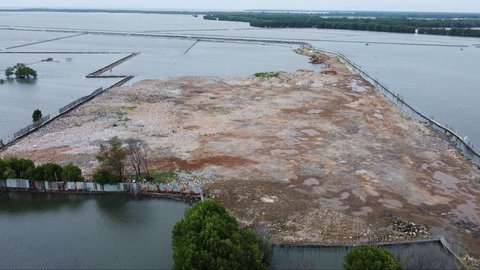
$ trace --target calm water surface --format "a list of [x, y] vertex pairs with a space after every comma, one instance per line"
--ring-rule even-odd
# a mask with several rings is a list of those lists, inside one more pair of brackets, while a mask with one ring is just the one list
[[[178, 201], [120, 196], [90, 196], [14, 193], [0, 194], [0, 268], [79, 269], [169, 269], [173, 266], [171, 243], [171, 232], [175, 223], [183, 217], [183, 212], [189, 205]], [[343, 258], [350, 248], [342, 247], [275, 247], [273, 251], [272, 265], [273, 269], [338, 269], [342, 267]], [[439, 269], [455, 269], [455, 261], [440, 244], [401, 245], [394, 247], [388, 247], [393, 253], [408, 269], [413, 257]]]
[[45, 269], [86, 268], [134, 269], [157, 268], [168, 268], [172, 267], [171, 232], [174, 225], [183, 215], [184, 210], [189, 206], [185, 203], [169, 200], [138, 198], [115, 196], [95, 197], [68, 195], [20, 194], [0, 194], [0, 263], [0, 268], [41, 268]]

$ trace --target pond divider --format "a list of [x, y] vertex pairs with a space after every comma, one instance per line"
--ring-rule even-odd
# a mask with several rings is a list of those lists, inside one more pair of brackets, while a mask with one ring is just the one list
[[458, 149], [461, 153], [475, 164], [480, 167], [480, 150], [468, 140], [466, 136], [462, 136], [457, 132], [447, 127], [436, 121], [431, 117], [427, 116], [408, 103], [398, 94], [396, 94], [370, 75], [360, 67], [341, 53], [324, 50], [315, 49], [309, 45], [304, 47], [314, 52], [324, 53], [332, 55], [339, 59], [364, 79], [371, 84], [386, 97], [396, 105], [403, 111], [416, 118], [421, 122], [445, 135], [449, 141], [449, 143]]
[[122, 78], [127, 77], [129, 76], [123, 75], [101, 75], [104, 73], [123, 63], [140, 54], [141, 53], [136, 52], [132, 53], [127, 56], [120, 59], [112, 63], [93, 72], [87, 75], [86, 78]]
[[196, 40], [184, 53], [185, 54], [187, 54], [196, 44], [200, 42], [200, 40]]
[[87, 34], [85, 33], [80, 33], [78, 34], [72, 35], [56, 38], [51, 39], [47, 40], [33, 42], [25, 44], [19, 45], [14, 46], [5, 48], [6, 49], [13, 49], [33, 45], [55, 41], [70, 38], [79, 36]]

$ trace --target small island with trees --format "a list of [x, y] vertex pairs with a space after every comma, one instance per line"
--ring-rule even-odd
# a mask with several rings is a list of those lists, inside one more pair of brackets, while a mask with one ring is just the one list
[[23, 63], [17, 63], [16, 65], [9, 67], [8, 66], [5, 70], [5, 75], [8, 79], [12, 79], [12, 78], [24, 80], [29, 79], [36, 79], [38, 75], [37, 71]]

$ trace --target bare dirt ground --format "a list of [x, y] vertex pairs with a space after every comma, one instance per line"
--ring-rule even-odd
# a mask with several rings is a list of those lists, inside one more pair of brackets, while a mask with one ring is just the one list
[[289, 74], [282, 72], [278, 78], [239, 77], [235, 78], [192, 77], [174, 78], [162, 81], [143, 81], [132, 86], [113, 89], [18, 142], [0, 155], [14, 155], [32, 159], [37, 162], [75, 162], [88, 176], [98, 164], [95, 159], [99, 144], [116, 135], [123, 139], [134, 138], [146, 140], [150, 148], [150, 165], [165, 170], [182, 170], [199, 176], [199, 180], [209, 179], [203, 184], [206, 192], [224, 205], [244, 225], [252, 226], [272, 236], [272, 241], [287, 243], [345, 244], [373, 240], [391, 241], [445, 234], [452, 235], [473, 253], [480, 254], [480, 170], [443, 141], [442, 137], [405, 115], [378, 92], [335, 58], [323, 55], [326, 67], [321, 73], [302, 71]]

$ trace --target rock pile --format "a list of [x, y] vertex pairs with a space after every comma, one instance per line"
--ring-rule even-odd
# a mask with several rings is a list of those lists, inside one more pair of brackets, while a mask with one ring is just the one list
[[320, 72], [321, 74], [330, 75], [335, 75], [338, 73], [333, 69], [328, 68], [326, 69], [325, 69]]
[[430, 235], [426, 226], [403, 220], [399, 217], [394, 216], [390, 215], [387, 215], [387, 218], [390, 219], [391, 224], [391, 228], [395, 235], [395, 236], [399, 237], [412, 238], [423, 238], [426, 236]]
[[315, 54], [310, 57], [310, 63], [313, 64], [321, 64], [326, 63], [324, 62], [328, 59], [327, 58], [325, 55], [321, 54]]

